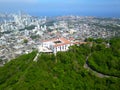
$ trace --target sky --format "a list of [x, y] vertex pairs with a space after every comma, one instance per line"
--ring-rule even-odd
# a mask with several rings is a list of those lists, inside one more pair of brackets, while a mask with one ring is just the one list
[[23, 11], [30, 14], [38, 16], [51, 16], [68, 15], [73, 15], [88, 16], [92, 16], [109, 17], [120, 17], [120, 0], [0, 0], [0, 12], [14, 12]]

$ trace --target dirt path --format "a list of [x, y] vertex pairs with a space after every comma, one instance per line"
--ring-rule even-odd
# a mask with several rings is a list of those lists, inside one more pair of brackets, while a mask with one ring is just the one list
[[37, 62], [38, 57], [39, 55], [39, 53], [37, 53], [34, 59], [32, 60], [36, 62]]

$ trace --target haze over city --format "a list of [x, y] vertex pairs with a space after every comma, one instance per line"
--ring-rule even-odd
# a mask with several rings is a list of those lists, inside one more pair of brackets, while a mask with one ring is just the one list
[[52, 16], [69, 15], [73, 15], [88, 16], [92, 16], [109, 17], [120, 17], [120, 0], [0, 0], [0, 12], [4, 12], [11, 13], [16, 12], [20, 10], [28, 13], [35, 16]]

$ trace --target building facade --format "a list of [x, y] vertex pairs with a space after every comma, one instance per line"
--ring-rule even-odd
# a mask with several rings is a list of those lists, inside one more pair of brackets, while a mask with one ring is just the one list
[[[64, 38], [56, 38], [54, 39], [53, 39], [45, 41], [42, 42], [42, 47], [49, 49], [47, 50], [53, 50], [51, 51], [55, 54], [59, 51], [67, 51], [72, 44], [71, 41]], [[43, 52], [44, 52], [44, 51], [43, 50]]]

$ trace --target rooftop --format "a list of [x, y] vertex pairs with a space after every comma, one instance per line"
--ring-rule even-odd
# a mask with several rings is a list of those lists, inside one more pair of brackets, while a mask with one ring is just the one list
[[69, 44], [71, 44], [71, 42], [65, 38], [55, 38], [50, 40], [44, 41], [42, 42], [52, 42], [55, 47], [64, 45]]

